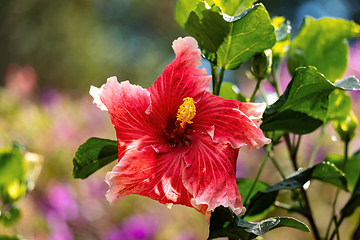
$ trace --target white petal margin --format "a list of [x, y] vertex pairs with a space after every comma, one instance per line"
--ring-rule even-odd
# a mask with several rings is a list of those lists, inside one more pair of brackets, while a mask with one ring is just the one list
[[[99, 88], [92, 86], [90, 88], [89, 94], [94, 98], [93, 103], [95, 103], [99, 109], [100, 108], [103, 111], [108, 111], [107, 107], [104, 105], [100, 98], [101, 95], [104, 88], [105, 84], [104, 84]], [[117, 78], [114, 76], [107, 79], [108, 83], [110, 81], [116, 81], [117, 83]]]

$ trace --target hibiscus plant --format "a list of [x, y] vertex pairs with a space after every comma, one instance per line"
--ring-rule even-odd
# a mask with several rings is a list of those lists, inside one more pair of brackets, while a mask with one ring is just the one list
[[[73, 177], [84, 179], [102, 167], [118, 159], [117, 163], [105, 177], [110, 188], [106, 195], [109, 202], [115, 203], [130, 194], [146, 196], [168, 206], [179, 204], [194, 208], [209, 219], [209, 239], [224, 237], [231, 239], [252, 239], [278, 227], [289, 227], [313, 234], [314, 239], [332, 239], [339, 236], [339, 228], [344, 219], [350, 216], [359, 205], [360, 183], [359, 174], [350, 174], [349, 161], [355, 162], [359, 154], [349, 155], [349, 145], [355, 134], [357, 120], [351, 109], [351, 100], [346, 91], [360, 90], [360, 84], [354, 76], [343, 76], [347, 66], [348, 39], [360, 37], [360, 26], [353, 22], [340, 19], [326, 18], [317, 20], [306, 16], [298, 33], [291, 39], [291, 24], [282, 17], [270, 17], [263, 4], [250, 0], [223, 1], [219, 0], [178, 0], [175, 10], [175, 20], [190, 36], [177, 38], [172, 44], [176, 57], [165, 69], [153, 85], [146, 89], [126, 81], [118, 82], [116, 77], [110, 77], [104, 85], [99, 88], [91, 86], [90, 93], [99, 108], [108, 112], [116, 132], [117, 140], [90, 138], [78, 148], [73, 161]], [[309, 200], [307, 186], [314, 178], [337, 188], [327, 230], [323, 233], [319, 230]], [[236, 167], [239, 149], [244, 146], [265, 153], [257, 174], [251, 179], [236, 179]], [[326, 128], [330, 123], [344, 144], [344, 155], [329, 156], [323, 161], [314, 165], [314, 159]], [[253, 92], [246, 97], [237, 91], [235, 84], [223, 82], [225, 71], [238, 69], [242, 63], [253, 61], [249, 73], [256, 83]], [[313, 133], [317, 128], [321, 133], [307, 166], [299, 165], [298, 152], [302, 136]], [[276, 183], [258, 181], [265, 164], [269, 158], [283, 179]], [[277, 145], [286, 145], [293, 173], [286, 177], [282, 164], [272, 153]], [[308, 222], [303, 222], [291, 217], [273, 217], [262, 219], [274, 206], [303, 215]], [[283, 92], [279, 73], [285, 62], [292, 78]], [[352, 192], [346, 204], [337, 212], [336, 202], [339, 194], [346, 191]], [[292, 202], [287, 204], [277, 201], [279, 190], [289, 190], [292, 194]], [[204, 67], [199, 68], [204, 59], [210, 62], [211, 76]], [[359, 172], [359, 164], [351, 164]]]

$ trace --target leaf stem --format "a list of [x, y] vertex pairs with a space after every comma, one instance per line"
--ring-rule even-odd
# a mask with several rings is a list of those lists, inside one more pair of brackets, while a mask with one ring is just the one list
[[[321, 240], [318, 229], [315, 223], [311, 209], [309, 200], [306, 192], [303, 186], [300, 190], [303, 199], [304, 205], [306, 212], [302, 213], [308, 220], [310, 223], [311, 228], [314, 236], [316, 240]], [[284, 136], [285, 142], [288, 148], [292, 164], [296, 172], [298, 170], [297, 159], [297, 154], [299, 147], [301, 136], [300, 134], [297, 141], [295, 144], [291, 144], [290, 136], [287, 132]], [[295, 143], [295, 138], [294, 141]]]
[[253, 102], [254, 98], [255, 98], [256, 94], [260, 87], [261, 80], [257, 79], [257, 83], [253, 92], [250, 98], [249, 102]]
[[314, 163], [316, 155], [323, 139], [325, 132], [325, 125], [322, 125], [320, 135], [317, 140], [314, 147], [310, 157], [309, 164], [308, 162], [308, 167], [312, 167]]
[[[335, 210], [338, 197], [340, 190], [338, 188], [334, 199], [332, 210], [332, 217], [327, 229], [325, 240], [327, 239], [331, 226], [331, 224], [334, 220], [335, 226], [335, 228], [330, 238], [328, 239], [330, 240], [335, 236], [333, 235], [337, 234], [339, 240], [339, 233], [338, 229], [343, 219], [343, 214], [338, 222], [335, 214]], [[342, 170], [345, 171], [348, 160], [348, 154], [349, 140], [344, 142], [345, 143], [344, 150], [344, 161], [343, 165]]]
[[286, 179], [286, 177], [282, 170], [280, 166], [273, 155], [270, 153], [269, 156], [270, 159], [279, 173], [281, 175], [282, 179]]
[[250, 197], [252, 192], [254, 189], [257, 182], [262, 171], [267, 159], [268, 159], [270, 152], [272, 148], [272, 143], [271, 143], [266, 146], [266, 152], [261, 165], [256, 177], [252, 186], [251, 187], [251, 188], [243, 203], [243, 205], [247, 205], [246, 204]]
[[215, 92], [216, 92], [218, 77], [218, 67], [213, 63], [211, 63], [212, 80], [213, 94], [217, 95], [216, 94]]
[[216, 87], [216, 93], [214, 90], [214, 94], [216, 95], [219, 95], [220, 93], [221, 85], [223, 81], [225, 70], [225, 68], [220, 68], [220, 73], [219, 71], [218, 79]]

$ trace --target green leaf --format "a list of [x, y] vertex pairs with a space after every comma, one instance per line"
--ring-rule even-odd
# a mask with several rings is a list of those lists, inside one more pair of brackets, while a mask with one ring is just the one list
[[233, 100], [237, 100], [242, 102], [246, 102], [246, 98], [241, 94], [239, 88], [235, 85], [230, 83], [224, 82], [226, 83], [222, 83], [219, 96], [226, 99]]
[[10, 205], [10, 209], [4, 210], [6, 211], [0, 211], [0, 223], [1, 223], [5, 226], [10, 226], [17, 222], [20, 218], [21, 214], [20, 215], [20, 210], [16, 207], [14, 205]]
[[2, 148], [0, 151], [0, 186], [6, 186], [10, 184], [15, 180], [23, 181], [26, 173], [26, 168], [23, 156], [19, 150], [15, 148], [11, 149], [12, 148]]
[[239, 67], [241, 63], [249, 59], [258, 52], [261, 52], [272, 47], [276, 41], [276, 37], [275, 32], [270, 20], [269, 15], [265, 8], [262, 4], [257, 4], [238, 15], [234, 17], [230, 17], [223, 14], [218, 6], [214, 5], [212, 8], [207, 8], [204, 2], [198, 1], [198, 5], [194, 9], [194, 2], [187, 0], [179, 0], [176, 7], [175, 13], [175, 17], [178, 23], [192, 36], [197, 40], [204, 55], [207, 59], [221, 68], [228, 69], [235, 69]]
[[[242, 197], [245, 197], [249, 195], [250, 190], [254, 183], [254, 179], [236, 179], [237, 185], [239, 190]], [[250, 198], [254, 195], [255, 195], [256, 192], [265, 190], [266, 189], [270, 186], [269, 185], [263, 182], [259, 181], [257, 181], [251, 194]]]
[[294, 218], [288, 217], [274, 217], [275, 219], [279, 219], [280, 221], [276, 226], [271, 229], [275, 229], [281, 227], [288, 227], [300, 230], [304, 232], [310, 232], [310, 230], [308, 226], [304, 223]]
[[23, 238], [16, 236], [0, 236], [0, 240], [22, 240]]
[[313, 67], [303, 67], [297, 69], [291, 81], [288, 85], [283, 95], [273, 104], [267, 107], [264, 113], [263, 120], [261, 127], [262, 131], [268, 131], [281, 130], [298, 134], [304, 134], [309, 133], [315, 130], [324, 123], [327, 119], [329, 104], [329, 94], [336, 89], [350, 90], [360, 88], [359, 82], [355, 79], [345, 79], [335, 84], [334, 84], [329, 81]]
[[[292, 74], [297, 67], [306, 66], [313, 66], [317, 68], [319, 72], [323, 73], [326, 77], [328, 79], [333, 82], [342, 77], [347, 65], [347, 54], [348, 44], [346, 39], [360, 36], [360, 26], [354, 22], [341, 19], [327, 18], [317, 20], [307, 17], [304, 20], [300, 31], [293, 41], [290, 46], [288, 64], [289, 70]], [[302, 61], [299, 61], [298, 57], [302, 57]]]
[[89, 138], [86, 142], [81, 145], [76, 152], [73, 161], [73, 178], [79, 178], [84, 179], [99, 169], [117, 159], [118, 159], [118, 149], [117, 142], [113, 140], [104, 139], [98, 138]]
[[360, 178], [358, 178], [354, 191], [349, 200], [342, 210], [341, 211], [342, 216], [345, 217], [351, 216], [354, 212], [355, 212], [356, 208], [360, 206]]
[[339, 89], [335, 89], [329, 96], [329, 106], [327, 114], [327, 121], [332, 121], [336, 120], [339, 121], [343, 121], [346, 119], [350, 112], [351, 108], [351, 100], [349, 96], [345, 93], [345, 91]]
[[328, 162], [322, 162], [312, 167], [302, 171], [297, 172], [290, 177], [272, 186], [261, 192], [257, 192], [255, 196], [251, 198], [250, 203], [247, 209], [246, 215], [252, 216], [260, 213], [264, 210], [270, 207], [274, 202], [278, 193], [278, 191], [287, 189], [288, 190], [292, 190], [300, 188], [308, 181], [312, 179], [317, 179], [324, 182], [331, 184], [337, 187], [342, 189], [347, 190], [347, 182], [343, 172], [336, 167], [335, 165]]
[[226, 14], [231, 16], [235, 16], [239, 14], [248, 8], [249, 8], [257, 1], [255, 0], [209, 0], [211, 1], [208, 0], [209, 5], [211, 5], [213, 3], [221, 8], [221, 11]]
[[360, 169], [360, 156], [356, 155], [352, 155], [354, 156], [348, 158], [345, 169], [343, 167], [344, 162], [344, 158], [342, 155], [336, 154], [331, 154], [326, 157], [324, 161], [326, 161], [330, 162], [334, 164], [345, 173], [348, 185], [349, 190], [352, 191], [354, 190], [356, 183], [359, 177]]
[[236, 216], [232, 211], [227, 208], [223, 207], [217, 207], [211, 216], [209, 231], [209, 238], [207, 239], [212, 239], [220, 237], [226, 237], [246, 240], [249, 239], [253, 239], [259, 236], [263, 235], [269, 231], [281, 227], [289, 227], [303, 231], [309, 232], [309, 228], [303, 223], [293, 218], [281, 217], [276, 217], [263, 220], [259, 222], [249, 222], [242, 219]]
[[290, 22], [286, 21], [284, 17], [275, 17], [271, 20], [275, 28], [275, 32], [276, 34], [277, 40], [276, 44], [272, 47], [272, 51], [274, 59], [274, 61], [279, 61], [284, 57], [285, 57], [290, 45], [290, 37], [291, 29]]

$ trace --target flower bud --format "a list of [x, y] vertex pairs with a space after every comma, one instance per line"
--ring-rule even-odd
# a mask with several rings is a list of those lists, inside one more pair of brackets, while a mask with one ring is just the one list
[[351, 111], [347, 118], [343, 121], [334, 121], [333, 126], [333, 127], [340, 137], [342, 141], [347, 142], [351, 140], [355, 135], [355, 131], [358, 124], [358, 120], [354, 113]]
[[261, 80], [264, 79], [271, 70], [272, 64], [272, 53], [271, 49], [268, 49], [260, 53], [258, 53], [253, 57], [252, 68], [252, 73], [257, 80]]

